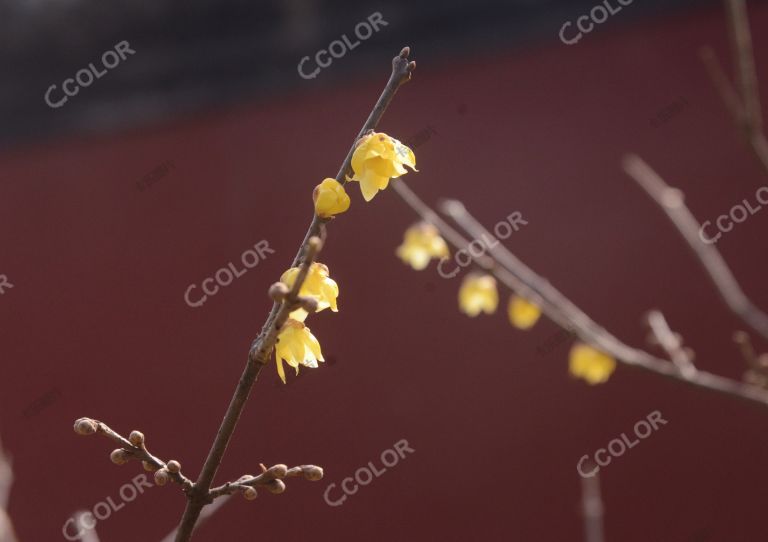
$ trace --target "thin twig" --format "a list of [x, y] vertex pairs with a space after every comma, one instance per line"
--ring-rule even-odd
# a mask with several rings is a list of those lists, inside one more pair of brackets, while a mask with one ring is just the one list
[[629, 155], [624, 159], [623, 166], [627, 174], [634, 179], [661, 208], [667, 215], [683, 237], [698, 259], [728, 308], [759, 334], [768, 340], [768, 316], [762, 310], [755, 306], [742, 290], [724, 259], [712, 243], [705, 243], [699, 236], [701, 226], [685, 204], [683, 194], [678, 190], [671, 187], [646, 163], [636, 155]]
[[[511, 290], [539, 305], [547, 316], [563, 328], [574, 332], [583, 340], [628, 365], [677, 380], [693, 386], [733, 396], [768, 407], [768, 391], [699, 370], [692, 376], [685, 375], [673, 364], [625, 344], [595, 322], [547, 281], [535, 273], [499, 243], [490, 243], [489, 251], [494, 263], [488, 264], [488, 255], [473, 259], [479, 266], [485, 269]], [[467, 241], [459, 234], [457, 239], [450, 230], [442, 230], [446, 222], [435, 219], [436, 215], [401, 179], [392, 184], [396, 191], [410, 207], [426, 221], [432, 223], [453, 246], [459, 249], [467, 247]], [[444, 204], [443, 209], [474, 239], [493, 239], [492, 235], [471, 216], [460, 202], [450, 201]]]
[[12, 522], [7, 512], [11, 489], [13, 481], [13, 472], [10, 459], [7, 457], [0, 442], [0, 542], [17, 542], [17, 540]]
[[[664, 360], [639, 349], [628, 346], [599, 325], [547, 281], [529, 268], [500, 243], [489, 246], [490, 254], [498, 263], [536, 292], [546, 301], [542, 309], [550, 318], [553, 305], [557, 311], [557, 318], [565, 317], [581, 339], [626, 364], [678, 380], [697, 387], [739, 397], [768, 407], [768, 392], [759, 388], [699, 370], [693, 375], [683, 374], [677, 367]], [[476, 239], [493, 237], [459, 202], [451, 202], [445, 206], [446, 212], [466, 231]]]
[[691, 354], [683, 345], [679, 335], [673, 332], [669, 326], [663, 314], [657, 310], [652, 310], [647, 314], [646, 319], [656, 341], [666, 352], [673, 363], [677, 366], [680, 371], [690, 377], [697, 371], [693, 363]]
[[604, 507], [601, 494], [600, 479], [598, 469], [594, 469], [594, 465], [584, 465], [588, 470], [594, 470], [593, 476], [581, 476], [581, 505], [584, 524], [585, 542], [604, 542], [605, 539], [604, 534], [603, 520], [604, 516]]
[[725, 105], [733, 119], [737, 120], [742, 118], [743, 107], [741, 100], [732, 83], [721, 66], [713, 49], [707, 46], [701, 49], [700, 53], [700, 57], [714, 86], [720, 95]]
[[762, 116], [751, 35], [745, 0], [725, 0], [728, 24], [728, 31], [738, 77], [740, 93], [737, 93], [724, 71], [711, 48], [705, 48], [701, 55], [713, 84], [721, 96], [735, 123], [741, 130], [753, 153], [762, 167], [768, 172], [768, 141], [763, 130]]
[[321, 248], [320, 240], [316, 237], [310, 237], [304, 259], [291, 289], [280, 304], [277, 313], [267, 328], [254, 342], [249, 352], [248, 361], [210, 451], [199, 476], [188, 496], [188, 501], [176, 537], [176, 542], [186, 542], [191, 539], [192, 532], [203, 507], [212, 502], [210, 491], [211, 484], [220, 464], [227, 446], [246, 403], [252, 387], [260, 371], [270, 358], [280, 330], [290, 314], [296, 307], [300, 289], [306, 278], [310, 267]]
[[[325, 238], [323, 229], [327, 220], [315, 216], [312, 221], [293, 261], [292, 267], [300, 266], [300, 271], [294, 283], [292, 291], [281, 304], [275, 303], [257, 338], [253, 342], [249, 351], [247, 363], [199, 477], [188, 496], [188, 500], [175, 541], [186, 542], [191, 538], [193, 530], [203, 507], [211, 502], [210, 490], [212, 482], [258, 374], [271, 356], [280, 328], [284, 323], [293, 308], [289, 306], [295, 300], [314, 256], [312, 246], [316, 244], [318, 251], [320, 243], [319, 238]], [[409, 81], [416, 64], [408, 59], [411, 50], [406, 46], [392, 61], [392, 71], [385, 88], [359, 133], [363, 134], [368, 130], [376, 127], [400, 85]], [[356, 138], [336, 177], [343, 178], [349, 169], [357, 138]], [[313, 243], [313, 238], [319, 241]]]
[[752, 41], [746, 4], [746, 0], [725, 0], [725, 4], [732, 51], [743, 108], [741, 122], [746, 133], [750, 135], [760, 132], [762, 128], [762, 117], [755, 66]]
[[[112, 429], [106, 424], [100, 421], [90, 418], [81, 418], [75, 421], [75, 431], [82, 435], [99, 434], [108, 438], [118, 444], [125, 453], [126, 459], [135, 459], [148, 464], [155, 470], [163, 469], [167, 469], [168, 464], [155, 456], [149, 452], [143, 439], [139, 445], [135, 445], [128, 439], [124, 437]], [[181, 486], [185, 493], [190, 491], [193, 485], [191, 481], [180, 472], [169, 472], [168, 473], [170, 479]]]
[[323, 478], [323, 469], [314, 465], [304, 465], [288, 468], [285, 465], [279, 464], [266, 469], [260, 474], [255, 476], [249, 475], [244, 476], [237, 480], [211, 489], [210, 494], [214, 498], [226, 495], [230, 495], [248, 488], [265, 487], [271, 492], [276, 493], [280, 493], [284, 488], [284, 483], [276, 484], [276, 482], [281, 481], [286, 478], [298, 477], [301, 476], [310, 481], [317, 481]]

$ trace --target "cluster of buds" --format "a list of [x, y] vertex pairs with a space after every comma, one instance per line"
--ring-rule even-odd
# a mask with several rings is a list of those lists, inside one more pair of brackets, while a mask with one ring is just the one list
[[247, 501], [257, 498], [257, 487], [263, 488], [273, 494], [282, 494], [286, 489], [285, 478], [298, 477], [300, 476], [309, 481], [317, 481], [323, 478], [323, 468], [313, 465], [303, 465], [290, 468], [283, 464], [277, 464], [268, 468], [264, 465], [260, 464], [262, 472], [257, 475], [245, 475], [233, 482], [228, 483], [223, 486], [211, 490], [212, 495], [230, 494], [239, 491]]
[[170, 479], [187, 488], [191, 487], [191, 482], [181, 474], [181, 464], [175, 460], [171, 460], [166, 463], [151, 454], [147, 448], [144, 434], [137, 430], [132, 431], [126, 439], [103, 423], [90, 418], [81, 418], [75, 421], [74, 429], [77, 434], [86, 436], [99, 433], [118, 443], [120, 447], [113, 450], [110, 454], [110, 460], [117, 465], [123, 465], [132, 459], [140, 460], [145, 470], [154, 473], [155, 483], [159, 486], [164, 486]]

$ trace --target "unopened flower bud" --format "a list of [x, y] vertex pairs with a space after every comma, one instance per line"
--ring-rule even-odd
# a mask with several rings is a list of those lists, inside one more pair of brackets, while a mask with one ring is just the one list
[[74, 425], [74, 429], [77, 434], [87, 436], [96, 433], [97, 429], [97, 425], [95, 421], [89, 418], [81, 418], [76, 421]]
[[151, 463], [146, 461], [142, 461], [142, 464], [145, 471], [152, 472], [156, 471], [158, 469]]
[[288, 286], [282, 282], [274, 282], [270, 287], [268, 291], [270, 298], [277, 302], [281, 302], [289, 292]]
[[284, 492], [286, 488], [285, 483], [281, 480], [277, 479], [270, 482], [270, 483], [266, 484], [266, 488], [273, 494], [280, 494]]
[[313, 313], [317, 311], [319, 304], [317, 298], [308, 296], [304, 296], [300, 298], [301, 305], [304, 310], [309, 313]]
[[345, 212], [350, 206], [350, 198], [346, 193], [343, 185], [331, 178], [326, 178], [318, 185], [315, 188], [312, 195], [316, 214], [322, 218], [330, 218], [338, 214]]
[[119, 448], [112, 451], [110, 455], [110, 459], [114, 464], [118, 465], [122, 465], [128, 462], [129, 457], [125, 450], [121, 448]]
[[317, 481], [323, 478], [324, 472], [322, 468], [317, 466], [307, 466], [302, 468], [303, 473], [305, 478], [310, 481]]
[[243, 491], [243, 497], [247, 500], [253, 500], [257, 498], [257, 493], [256, 489], [252, 487], [249, 487]]
[[277, 479], [283, 478], [286, 476], [288, 469], [286, 465], [282, 464], [276, 464], [269, 468], [267, 471], [271, 476]]
[[89, 418], [81, 418], [75, 421], [75, 432], [79, 435], [93, 435], [98, 428], [95, 421]]
[[168, 482], [170, 478], [168, 470], [164, 468], [161, 468], [154, 473], [154, 478], [156, 485], [160, 486], [164, 486]]
[[135, 430], [130, 433], [129, 440], [133, 446], [141, 446], [144, 442], [144, 434], [139, 431]]
[[179, 473], [181, 468], [180, 463], [175, 460], [171, 460], [167, 462], [166, 466], [167, 470], [171, 473]]

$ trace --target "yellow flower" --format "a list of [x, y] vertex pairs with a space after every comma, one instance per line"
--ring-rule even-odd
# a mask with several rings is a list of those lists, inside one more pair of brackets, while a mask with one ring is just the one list
[[415, 156], [412, 150], [397, 140], [383, 133], [374, 132], [360, 139], [353, 154], [351, 164], [354, 174], [350, 180], [360, 182], [361, 191], [366, 202], [372, 200], [378, 191], [387, 188], [390, 178], [396, 178], [408, 173], [404, 166], [408, 166], [415, 171]]
[[320, 184], [316, 186], [313, 192], [313, 199], [316, 214], [322, 218], [328, 218], [344, 212], [348, 210], [350, 206], [350, 199], [343, 186], [333, 178], [326, 178]]
[[464, 279], [459, 292], [459, 306], [462, 312], [472, 317], [477, 316], [481, 311], [491, 315], [496, 310], [498, 303], [498, 294], [496, 286], [496, 280], [490, 275], [469, 274]]
[[410, 264], [413, 269], [418, 270], [422, 270], [426, 268], [431, 258], [439, 259], [449, 257], [449, 252], [448, 247], [445, 241], [439, 234], [437, 229], [432, 225], [425, 222], [421, 222], [408, 228], [405, 234], [404, 241], [397, 249], [396, 253], [404, 263]]
[[606, 382], [616, 368], [616, 361], [611, 357], [603, 353], [588, 345], [581, 343], [575, 343], [571, 350], [569, 357], [569, 371], [575, 377], [583, 379], [592, 385]]
[[324, 362], [319, 342], [303, 323], [289, 318], [280, 330], [275, 348], [277, 371], [284, 384], [286, 380], [283, 365], [283, 361], [295, 369], [298, 375], [300, 365], [312, 368], [318, 368], [318, 361]]
[[508, 305], [508, 316], [511, 324], [515, 327], [522, 330], [527, 330], [533, 327], [539, 319], [541, 315], [541, 310], [536, 304], [532, 303], [521, 297], [514, 295], [510, 297]]
[[[314, 297], [318, 302], [318, 312], [330, 307], [333, 312], [338, 312], [337, 303], [337, 298], [339, 294], [339, 289], [337, 283], [329, 277], [329, 271], [327, 266], [321, 263], [316, 262], [311, 264], [308, 274], [299, 292], [299, 296], [305, 296]], [[284, 283], [291, 289], [299, 272], [299, 267], [293, 267], [284, 272], [279, 281]], [[290, 318], [303, 322], [306, 318], [308, 313], [302, 308], [293, 311], [290, 315]]]

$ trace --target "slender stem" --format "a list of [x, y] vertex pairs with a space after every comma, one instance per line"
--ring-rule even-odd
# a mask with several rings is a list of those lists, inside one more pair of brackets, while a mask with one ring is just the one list
[[198, 479], [188, 494], [188, 501], [176, 537], [176, 542], [185, 542], [189, 540], [204, 506], [211, 503], [210, 487], [250, 393], [259, 373], [268, 360], [274, 347], [280, 329], [287, 319], [291, 311], [295, 310], [300, 289], [306, 278], [310, 267], [321, 247], [319, 239], [311, 236], [308, 243], [305, 257], [291, 289], [279, 306], [276, 316], [272, 318], [267, 330], [259, 336], [250, 349], [247, 363]]
[[760, 132], [762, 128], [762, 117], [755, 66], [752, 41], [746, 4], [746, 0], [725, 0], [725, 4], [729, 30], [732, 52], [737, 73], [737, 78], [743, 105], [741, 122], [746, 133], [750, 135]]
[[744, 293], [724, 259], [716, 248], [713, 241], [705, 241], [701, 236], [701, 226], [685, 204], [683, 195], [680, 191], [669, 186], [649, 165], [636, 155], [630, 155], [624, 159], [624, 168], [627, 174], [635, 180], [661, 208], [671, 220], [696, 256], [728, 308], [759, 334], [768, 340], [768, 315], [754, 305]]
[[683, 373], [692, 376], [696, 371], [691, 355], [683, 345], [678, 335], [673, 332], [669, 326], [662, 312], [657, 310], [652, 310], [647, 315], [647, 322], [656, 341], [665, 351], [670, 359], [678, 368]]
[[[768, 407], [768, 392], [759, 388], [698, 370], [694, 375], [684, 374], [672, 363], [626, 345], [599, 325], [542, 277], [535, 273], [499, 243], [493, 243], [488, 247], [493, 264], [489, 264], [487, 255], [474, 259], [479, 266], [486, 269], [511, 290], [539, 304], [546, 315], [562, 327], [576, 333], [580, 338], [628, 365], [683, 382], [693, 386], [737, 397]], [[467, 241], [460, 234], [458, 239], [448, 230], [443, 230], [444, 221], [435, 219], [436, 215], [401, 179], [393, 184], [397, 193], [425, 220], [430, 222], [438, 228], [445, 239], [457, 248], [465, 248]], [[442, 207], [473, 239], [493, 239], [492, 235], [469, 214], [460, 202], [450, 200]]]
[[585, 542], [605, 542], [603, 522], [604, 514], [604, 507], [601, 494], [600, 479], [598, 469], [594, 469], [593, 464], [584, 466], [591, 471], [594, 470], [593, 476], [581, 476], [581, 483], [582, 491], [581, 495], [582, 513], [584, 521], [584, 538]]
[[724, 72], [711, 48], [705, 48], [701, 55], [713, 84], [720, 94], [734, 121], [741, 130], [754, 155], [764, 170], [768, 173], [768, 141], [763, 130], [762, 116], [751, 34], [745, 0], [725, 0], [729, 35], [736, 68], [739, 89], [738, 93]]
[[[252, 388], [263, 366], [269, 360], [281, 327], [295, 307], [291, 304], [296, 300], [298, 293], [320, 244], [312, 242], [314, 238], [324, 238], [324, 228], [327, 221], [316, 216], [312, 220], [291, 267], [300, 266], [300, 271], [289, 294], [283, 302], [274, 304], [258, 336], [252, 343], [247, 362], [198, 479], [188, 494], [188, 501], [176, 535], [175, 542], [188, 542], [203, 508], [213, 500], [209, 490]], [[349, 170], [356, 141], [365, 132], [377, 126], [400, 85], [409, 81], [416, 63], [408, 60], [410, 49], [406, 46], [393, 60], [390, 78], [344, 160], [336, 178], [341, 182]]]

